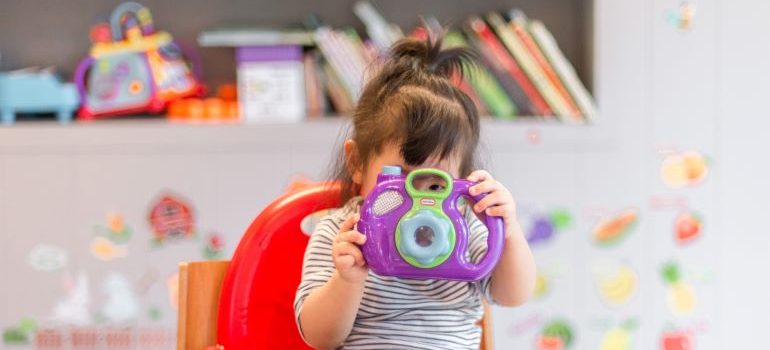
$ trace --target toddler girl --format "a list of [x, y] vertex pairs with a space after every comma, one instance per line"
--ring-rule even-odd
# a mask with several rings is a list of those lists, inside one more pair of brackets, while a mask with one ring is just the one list
[[[470, 63], [471, 53], [461, 48], [441, 49], [441, 37], [424, 41], [408, 38], [395, 43], [388, 58], [365, 86], [353, 115], [352, 137], [343, 143], [336, 179], [342, 184], [343, 208], [319, 222], [309, 241], [304, 258], [302, 279], [297, 291], [294, 308], [300, 332], [307, 343], [317, 348], [378, 349], [479, 349], [480, 329], [477, 324], [483, 313], [482, 298], [497, 305], [514, 306], [524, 303], [532, 293], [535, 277], [534, 261], [517, 219], [514, 199], [509, 191], [486, 171], [476, 169], [476, 153], [479, 136], [479, 116], [470, 98], [459, 89], [451, 77]], [[385, 165], [400, 166], [405, 172], [424, 167], [437, 168], [449, 173], [455, 178], [463, 177], [479, 183], [471, 188], [471, 194], [489, 193], [484, 199], [464, 211], [470, 229], [469, 258], [476, 263], [486, 252], [487, 229], [474, 213], [503, 217], [505, 229], [505, 242], [501, 259], [491, 274], [477, 282], [437, 280], [418, 280], [379, 276], [369, 271], [360, 249], [367, 238], [355, 229], [362, 200], [375, 186], [378, 173]], [[414, 185], [420, 189], [438, 189], [444, 186], [440, 181], [426, 179]]]

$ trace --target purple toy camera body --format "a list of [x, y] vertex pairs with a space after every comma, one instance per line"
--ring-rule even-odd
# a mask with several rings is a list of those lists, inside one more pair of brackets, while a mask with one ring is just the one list
[[[490, 273], [499, 260], [504, 242], [504, 231], [502, 218], [483, 215], [482, 219], [489, 231], [486, 254], [476, 265], [467, 258], [469, 238], [468, 226], [457, 204], [459, 198], [465, 197], [476, 203], [487, 195], [471, 196], [468, 189], [476, 183], [465, 180], [453, 180], [449, 174], [437, 169], [420, 169], [413, 171], [407, 176], [402, 175], [399, 167], [386, 166], [378, 176], [378, 182], [363, 204], [357, 229], [368, 238], [362, 246], [363, 255], [372, 271], [379, 275], [406, 278], [472, 281], [478, 280]], [[434, 176], [443, 179], [446, 186], [439, 190], [418, 190], [412, 185], [416, 176]]]

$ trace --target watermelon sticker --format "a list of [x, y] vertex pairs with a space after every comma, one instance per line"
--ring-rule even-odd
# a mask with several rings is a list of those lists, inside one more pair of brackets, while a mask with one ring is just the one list
[[574, 334], [569, 324], [562, 320], [554, 320], [545, 324], [539, 335], [537, 336], [536, 343], [536, 348], [539, 350], [562, 350], [569, 349], [572, 344], [573, 344]]
[[194, 214], [192, 208], [185, 200], [173, 195], [168, 194], [163, 196], [151, 206], [149, 217], [149, 222], [152, 229], [153, 239], [153, 244], [160, 245], [169, 240], [195, 237], [194, 219]]

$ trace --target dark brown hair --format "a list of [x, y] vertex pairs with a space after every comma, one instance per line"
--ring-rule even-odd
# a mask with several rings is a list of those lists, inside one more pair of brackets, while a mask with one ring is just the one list
[[342, 184], [342, 204], [357, 194], [360, 189], [352, 180], [352, 169], [359, 169], [363, 172], [370, 159], [380, 153], [384, 145], [391, 143], [399, 145], [402, 158], [410, 165], [420, 165], [433, 156], [441, 160], [457, 155], [461, 157], [460, 176], [467, 176], [476, 166], [476, 153], [479, 137], [479, 118], [477, 109], [470, 98], [457, 87], [464, 68], [474, 65], [474, 53], [463, 48], [442, 48], [442, 35], [434, 37], [428, 35], [427, 39], [405, 38], [395, 43], [387, 56], [364, 87], [353, 114], [351, 137], [356, 143], [358, 159], [347, 159], [342, 148], [332, 171], [335, 179]]

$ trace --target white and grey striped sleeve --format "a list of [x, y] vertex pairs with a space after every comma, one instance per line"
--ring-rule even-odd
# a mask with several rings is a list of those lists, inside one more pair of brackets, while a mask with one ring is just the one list
[[305, 300], [310, 293], [316, 289], [324, 285], [331, 277], [335, 269], [332, 259], [332, 244], [339, 230], [338, 213], [335, 213], [324, 218], [317, 224], [309, 240], [304, 256], [303, 266], [301, 280], [295, 296], [294, 307], [295, 317], [300, 333], [304, 335], [299, 321], [299, 317]]
[[[481, 220], [479, 220], [470, 208], [469, 205], [465, 211], [465, 218], [469, 228], [469, 257], [472, 263], [478, 263], [485, 255], [487, 251], [487, 246], [488, 230]], [[490, 304], [494, 304], [490, 289], [491, 281], [491, 274], [476, 282], [482, 293]]]

